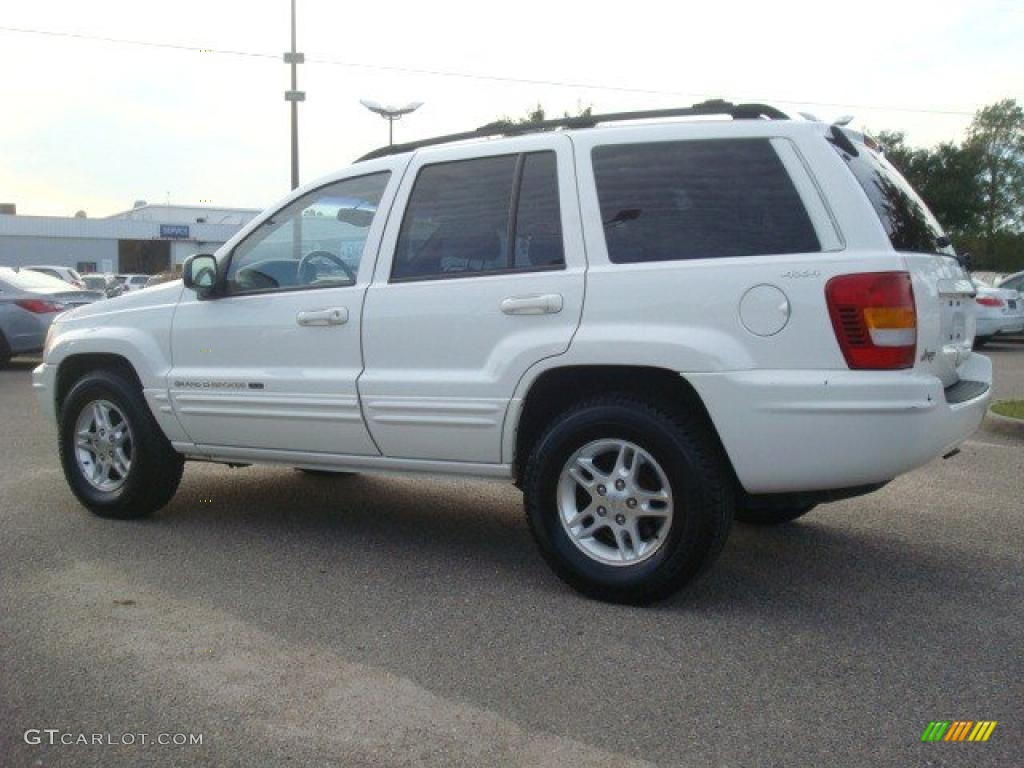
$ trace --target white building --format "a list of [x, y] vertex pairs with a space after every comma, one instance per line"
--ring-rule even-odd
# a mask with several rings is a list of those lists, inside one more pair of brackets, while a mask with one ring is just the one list
[[104, 218], [26, 216], [0, 213], [0, 266], [57, 265], [69, 266], [81, 272], [135, 273], [154, 274], [177, 267], [191, 254], [205, 252], [213, 252], [259, 212], [255, 209], [168, 205], [149, 205], [140, 201], [133, 209]]

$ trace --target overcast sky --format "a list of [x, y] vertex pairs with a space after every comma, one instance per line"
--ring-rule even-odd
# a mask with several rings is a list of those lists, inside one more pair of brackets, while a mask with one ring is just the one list
[[[396, 125], [396, 141], [464, 130], [506, 115], [519, 116], [539, 100], [552, 113], [591, 104], [598, 111], [685, 105], [709, 97], [766, 101], [830, 119], [852, 112], [857, 127], [903, 129], [914, 143], [925, 145], [962, 137], [974, 109], [1006, 96], [1024, 102], [1024, 0], [797, 2], [560, 2], [524, 0], [514, 3], [299, 0], [299, 49], [309, 57], [369, 66], [302, 65], [299, 77], [308, 99], [300, 108], [302, 182], [343, 166], [387, 139], [386, 123], [360, 106], [359, 99], [426, 102], [420, 111]], [[0, 25], [269, 54], [275, 58], [163, 49], [0, 31], [0, 202], [15, 202], [20, 214], [70, 215], [80, 208], [98, 217], [131, 207], [133, 200], [264, 208], [289, 190], [289, 117], [284, 96], [289, 70], [278, 56], [289, 46], [289, 0], [178, 0], [167, 2], [4, 0]], [[387, 71], [373, 65], [591, 85], [604, 88], [561, 87]]]

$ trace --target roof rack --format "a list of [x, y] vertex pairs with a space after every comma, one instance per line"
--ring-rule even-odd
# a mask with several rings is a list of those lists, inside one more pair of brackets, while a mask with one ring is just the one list
[[382, 147], [368, 153], [357, 160], [359, 162], [412, 151], [420, 148], [485, 137], [514, 136], [562, 128], [568, 129], [593, 127], [600, 123], [673, 117], [717, 115], [727, 115], [735, 119], [789, 119], [788, 115], [769, 105], [754, 103], [735, 104], [719, 99], [714, 99], [695, 104], [689, 107], [642, 111], [612, 113], [562, 118], [526, 123], [515, 123], [508, 121], [493, 122], [471, 131], [447, 135], [411, 142]]

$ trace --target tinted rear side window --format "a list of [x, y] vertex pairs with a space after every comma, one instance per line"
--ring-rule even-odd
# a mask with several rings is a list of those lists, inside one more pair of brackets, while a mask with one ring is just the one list
[[542, 152], [525, 155], [518, 197], [518, 209], [515, 230], [514, 268], [521, 269], [551, 267], [564, 264], [560, 210], [557, 181], [556, 158], [554, 152]]
[[884, 157], [861, 142], [845, 142], [846, 149], [840, 143], [832, 142], [836, 150], [844, 160], [865, 192], [881, 222], [895, 250], [930, 253], [942, 252], [948, 245], [943, 230], [925, 204], [905, 179]]
[[410, 280], [473, 276], [503, 272], [556, 268], [564, 266], [555, 152], [544, 151], [519, 155], [508, 155], [425, 165], [417, 176], [401, 226], [391, 274], [391, 280]]
[[821, 249], [814, 227], [779, 157], [767, 139], [709, 140], [602, 146], [593, 149], [593, 165], [609, 257], [613, 263], [626, 263], [813, 252]]
[[517, 156], [508, 155], [425, 166], [417, 177], [401, 228], [392, 274], [393, 280], [490, 271], [507, 266], [507, 235], [509, 211]]

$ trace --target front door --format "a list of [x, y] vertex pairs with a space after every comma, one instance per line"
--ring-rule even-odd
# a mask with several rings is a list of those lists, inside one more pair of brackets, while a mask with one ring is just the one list
[[363, 328], [365, 368], [359, 387], [367, 423], [384, 456], [499, 464], [503, 420], [516, 386], [527, 370], [541, 359], [564, 353], [579, 323], [583, 301], [585, 266], [570, 139], [550, 134], [503, 142], [498, 149], [478, 145], [423, 150], [412, 159], [395, 210], [404, 212], [389, 219], [375, 276], [367, 295]]
[[397, 182], [388, 170], [364, 171], [362, 175], [327, 184], [297, 198], [263, 220], [225, 256], [221, 269], [222, 289], [217, 297], [201, 300], [186, 290], [175, 314], [172, 329], [173, 367], [167, 380], [173, 408], [186, 432], [197, 445], [372, 456], [378, 453], [363, 420], [355, 384], [362, 369], [360, 333], [362, 306], [384, 217]]

